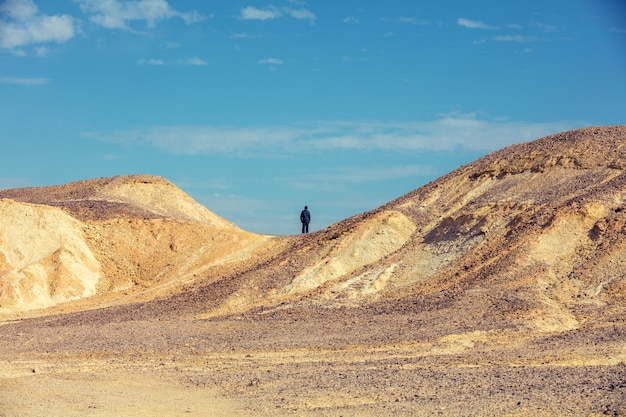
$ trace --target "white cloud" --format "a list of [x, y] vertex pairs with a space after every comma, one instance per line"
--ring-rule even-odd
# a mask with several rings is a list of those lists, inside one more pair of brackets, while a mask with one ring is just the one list
[[389, 23], [402, 23], [416, 25], [420, 25], [425, 26], [429, 24], [429, 22], [425, 20], [412, 17], [409, 17], [404, 16], [397, 18], [393, 18], [383, 17], [380, 19], [384, 22]]
[[235, 33], [229, 36], [229, 38], [234, 39], [251, 39], [264, 37], [261, 35], [253, 35], [246, 33], [242, 33]]
[[36, 55], [40, 57], [46, 57], [49, 53], [50, 52], [48, 47], [43, 46], [34, 47]]
[[246, 20], [272, 20], [287, 16], [296, 19], [305, 20], [309, 20], [310, 23], [314, 23], [317, 17], [312, 11], [304, 8], [277, 7], [273, 6], [263, 9], [257, 8], [252, 6], [248, 6], [240, 10], [240, 14], [239, 19]]
[[260, 64], [279, 65], [283, 64], [284, 63], [283, 60], [275, 58], [270, 58], [263, 59], [257, 62]]
[[160, 59], [151, 58], [145, 59], [139, 59], [136, 64], [143, 65], [154, 65], [158, 66], [163, 65], [181, 65], [202, 66], [206, 66], [210, 65], [205, 61], [197, 57], [192, 57], [187, 59], [170, 62], [169, 63]]
[[476, 21], [468, 19], [462, 18], [458, 18], [456, 23], [460, 26], [473, 29], [498, 29], [498, 27], [492, 26], [490, 26], [480, 21]]
[[208, 66], [208, 63], [205, 61], [197, 57], [191, 57], [193, 58], [189, 58], [181, 62], [181, 63], [185, 65], [200, 66]]
[[39, 14], [37, 6], [32, 0], [7, 0], [4, 4], [0, 5], [0, 47], [9, 49], [32, 44], [39, 44], [51, 42], [63, 43], [74, 37], [74, 21], [72, 17], [67, 15], [55, 15], [51, 16]]
[[19, 56], [22, 57], [27, 56], [27, 52], [22, 49], [12, 49], [8, 51], [15, 56]]
[[342, 20], [343, 23], [350, 24], [354, 24], [359, 23], [359, 21], [356, 17], [352, 16], [348, 16], [343, 19]]
[[514, 143], [537, 139], [546, 135], [580, 127], [580, 124], [565, 122], [541, 123], [482, 120], [471, 114], [451, 114], [435, 120], [391, 123], [375, 122], [324, 122], [256, 127], [214, 126], [160, 126], [113, 133], [92, 133], [87, 135], [103, 141], [151, 146], [171, 154], [229, 154], [248, 156], [270, 157], [302, 152], [354, 151], [367, 152], [383, 150], [391, 152], [422, 152], [437, 151], [450, 152], [459, 149], [474, 151], [493, 151]]
[[355, 183], [367, 183], [375, 181], [382, 181], [399, 178], [421, 176], [428, 176], [435, 175], [436, 171], [433, 167], [425, 165], [407, 165], [405, 166], [379, 167], [346, 167], [344, 166], [324, 171], [324, 172], [311, 173], [307, 175], [307, 180], [313, 180], [313, 182], [328, 182]]
[[0, 83], [12, 84], [25, 85], [38, 85], [47, 84], [50, 80], [46, 78], [31, 78], [9, 77], [4, 77], [0, 76]]
[[32, 0], [6, 0], [4, 4], [0, 6], [0, 12], [7, 14], [11, 18], [17, 20], [27, 20], [31, 18], [37, 14], [38, 8]]
[[92, 133], [87, 135], [107, 142], [136, 144], [152, 146], [168, 153], [179, 154], [239, 154], [251, 151], [256, 152], [267, 147], [271, 152], [288, 147], [290, 142], [298, 136], [297, 129], [283, 126], [276, 128], [271, 127], [251, 128], [246, 128], [223, 126], [159, 126], [107, 134]]
[[164, 43], [164, 47], [167, 49], [176, 49], [181, 47], [182, 45], [178, 42], [170, 41], [168, 41]]
[[163, 0], [135, 0], [123, 2], [119, 0], [73, 0], [80, 4], [81, 10], [91, 15], [90, 20], [95, 23], [109, 29], [130, 29], [130, 22], [135, 21], [145, 21], [148, 27], [154, 27], [158, 21], [173, 18], [179, 18], [188, 24], [205, 20], [205, 17], [194, 11], [190, 12], [180, 12], [171, 8], [167, 1]]
[[494, 39], [495, 41], [504, 42], [530, 42], [537, 41], [537, 38], [534, 36], [511, 35], [510, 35], [504, 35], [500, 36], [495, 36]]
[[541, 23], [534, 23], [533, 25], [542, 31], [548, 33], [554, 33], [559, 32], [562, 30], [558, 26]]
[[304, 20], [308, 20], [312, 23], [317, 19], [316, 15], [312, 12], [306, 9], [290, 9], [286, 8], [285, 10], [286, 14], [292, 17], [292, 18]]
[[429, 24], [426, 20], [414, 18], [412, 17], [401, 17], [397, 20], [402, 23], [406, 23], [414, 25], [420, 25], [425, 26]]
[[149, 58], [147, 59], [141, 59], [137, 61], [138, 64], [143, 65], [165, 65], [165, 62], [162, 60], [153, 58]]
[[265, 20], [274, 19], [278, 18], [282, 16], [282, 12], [274, 8], [264, 10], [260, 9], [250, 6], [240, 10], [240, 19], [247, 20]]
[[416, 24], [417, 22], [418, 21], [414, 18], [406, 17], [400, 17], [398, 20], [399, 22], [412, 24]]

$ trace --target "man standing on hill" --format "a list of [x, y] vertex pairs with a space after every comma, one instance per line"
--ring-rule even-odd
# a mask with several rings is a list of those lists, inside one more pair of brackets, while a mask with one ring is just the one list
[[300, 219], [302, 224], [302, 233], [308, 233], [309, 231], [309, 224], [311, 219], [311, 215], [308, 209], [308, 206], [305, 206], [300, 215]]

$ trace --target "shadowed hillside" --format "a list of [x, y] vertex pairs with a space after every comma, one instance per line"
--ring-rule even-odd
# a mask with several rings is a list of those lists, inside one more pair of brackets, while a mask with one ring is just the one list
[[[281, 237], [261, 236], [245, 232], [202, 207], [166, 180], [146, 175], [84, 181], [63, 186], [0, 191], [0, 312], [5, 314], [4, 337], [0, 344], [0, 362], [40, 360], [50, 364], [77, 357], [98, 364], [116, 357], [127, 367], [147, 367], [155, 375], [166, 375], [188, 385], [215, 389], [246, 415], [403, 415], [626, 415], [626, 126], [584, 128], [505, 148], [480, 159], [379, 208], [342, 221], [314, 234]], [[5, 378], [20, 376], [20, 366], [8, 366]]]

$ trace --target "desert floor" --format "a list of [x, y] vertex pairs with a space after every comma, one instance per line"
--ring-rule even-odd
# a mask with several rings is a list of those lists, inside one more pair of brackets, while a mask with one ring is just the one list
[[0, 416], [307, 416], [577, 416], [626, 415], [626, 347], [623, 327], [581, 329], [564, 333], [541, 334], [509, 329], [448, 333], [452, 326], [462, 331], [463, 321], [432, 327], [422, 321], [426, 316], [385, 311], [376, 314], [360, 309], [327, 310], [310, 308], [306, 311], [283, 311], [208, 319], [156, 320], [125, 322], [82, 322], [81, 317], [65, 316], [34, 319], [3, 325], [0, 346]]

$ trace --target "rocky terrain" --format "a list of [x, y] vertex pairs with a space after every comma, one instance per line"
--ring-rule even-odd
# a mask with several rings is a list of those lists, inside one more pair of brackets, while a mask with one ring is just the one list
[[349, 218], [313, 234], [292, 236], [265, 236], [249, 233], [210, 212], [165, 179], [151, 176], [128, 176], [84, 181], [60, 186], [0, 191], [0, 416], [141, 416], [145, 415], [258, 416], [435, 416], [626, 416], [626, 126], [606, 126], [570, 131], [509, 147], [482, 158], [377, 209]]

